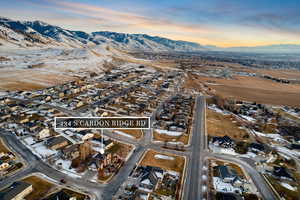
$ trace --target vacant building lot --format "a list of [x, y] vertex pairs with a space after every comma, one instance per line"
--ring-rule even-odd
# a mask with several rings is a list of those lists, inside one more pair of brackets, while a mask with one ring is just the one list
[[256, 73], [268, 75], [276, 78], [293, 79], [298, 79], [298, 80], [300, 79], [300, 75], [298, 70], [276, 70], [260, 69], [254, 69], [256, 70], [252, 70]]
[[6, 153], [10, 152], [6, 145], [3, 143], [2, 139], [0, 139], [0, 152]]
[[22, 181], [26, 182], [32, 185], [33, 187], [33, 192], [32, 192], [27, 196], [24, 198], [27, 200], [38, 200], [43, 199], [47, 197], [51, 194], [53, 195], [60, 190], [67, 194], [74, 197], [78, 200], [83, 200], [88, 196], [65, 188], [61, 188], [60, 186], [54, 185], [56, 184], [50, 182], [39, 176], [33, 175], [23, 179]]
[[140, 165], [145, 166], [150, 166], [159, 167], [163, 169], [175, 171], [181, 173], [182, 173], [184, 168], [185, 158], [180, 156], [176, 156], [171, 154], [168, 154], [157, 152], [153, 150], [150, 150], [146, 152], [140, 164]]
[[74, 80], [75, 78], [70, 76], [64, 75], [62, 73], [47, 71], [49, 70], [31, 69], [19, 69], [11, 68], [13, 69], [2, 68], [4, 69], [0, 69], [0, 91], [3, 90], [35, 90], [45, 88], [56, 85], [61, 84], [68, 81]]
[[207, 132], [209, 136], [219, 136], [221, 137], [226, 135], [233, 139], [238, 140], [244, 140], [248, 138], [249, 136], [248, 132], [240, 127], [239, 124], [232, 115], [225, 115], [221, 114], [209, 109], [207, 109]]
[[179, 142], [178, 145], [179, 143], [182, 144], [187, 145], [189, 141], [189, 134], [185, 134], [183, 133], [182, 135], [178, 136], [170, 136], [165, 134], [161, 134], [157, 133], [154, 129], [153, 135], [153, 139], [156, 141], [165, 142]]
[[45, 197], [45, 195], [51, 192], [55, 191], [55, 185], [37, 176], [30, 176], [22, 180], [23, 181], [29, 183], [33, 186], [33, 191], [35, 192], [30, 193], [27, 197], [26, 195], [26, 200], [37, 200], [43, 197]]
[[283, 181], [279, 179], [277, 179], [271, 176], [265, 176], [277, 192], [283, 199], [290, 200], [294, 200], [299, 199], [300, 191], [299, 181], [291, 181], [285, 180]]
[[235, 76], [234, 79], [225, 79], [206, 77], [202, 76], [198, 76], [198, 80], [209, 87], [215, 90], [217, 94], [226, 97], [240, 100], [249, 101], [267, 104], [279, 105], [300, 106], [300, 85], [294, 84], [284, 84], [256, 77]]
[[136, 139], [140, 139], [143, 135], [143, 134], [142, 130], [134, 129], [119, 129], [114, 132], [118, 131], [116, 132], [120, 134], [124, 133], [126, 135], [124, 136], [129, 135], [135, 138]]

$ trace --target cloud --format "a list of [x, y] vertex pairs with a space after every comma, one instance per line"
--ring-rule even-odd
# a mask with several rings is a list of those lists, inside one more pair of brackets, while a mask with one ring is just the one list
[[2, 13], [13, 18], [17, 16], [21, 19], [31, 20], [37, 19], [69, 29], [90, 32], [102, 30], [132, 33], [142, 33], [180, 40], [184, 40], [208, 44], [224, 46], [253, 46], [261, 44], [290, 43], [299, 41], [300, 25], [299, 23], [300, 15], [296, 9], [293, 10], [287, 6], [278, 11], [272, 7], [258, 6], [255, 1], [247, 2], [212, 0], [208, 2], [200, 1], [190, 1], [190, 3], [165, 3], [153, 6], [149, 4], [145, 5], [136, 3], [132, 4], [128, 12], [120, 9], [116, 1], [106, 1], [106, 5], [111, 7], [98, 6], [85, 3], [81, 3], [68, 0], [11, 0], [17, 1], [23, 4], [27, 1], [26, 9], [16, 6], [16, 9], [0, 9]]
[[[98, 18], [102, 19], [106, 20], [106, 25], [107, 27], [110, 23], [110, 27], [127, 26], [132, 28], [132, 27], [144, 29], [151, 31], [160, 31], [165, 30], [168, 32], [177, 32], [194, 33], [192, 34], [199, 33], [203, 33], [213, 31], [211, 28], [205, 26], [201, 27], [192, 24], [173, 22], [175, 21], [164, 19], [160, 19], [153, 17], [143, 16], [132, 13], [118, 11], [102, 7], [81, 3], [77, 3], [65, 1], [49, 0], [46, 2], [51, 3], [46, 6], [54, 8], [69, 12], [74, 14], [81, 15], [92, 18]], [[102, 20], [101, 23], [104, 21]]]
[[300, 26], [299, 22], [300, 18], [300, 13], [292, 12], [293, 11], [282, 14], [269, 12], [259, 13], [245, 17], [241, 19], [241, 23], [254, 28], [257, 29], [265, 30], [265, 31], [281, 35], [281, 36], [285, 35], [287, 36], [298, 37], [299, 39], [300, 30]]

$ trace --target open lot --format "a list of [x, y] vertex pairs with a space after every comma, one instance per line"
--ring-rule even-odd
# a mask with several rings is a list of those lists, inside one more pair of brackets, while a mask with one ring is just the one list
[[259, 78], [255, 77], [251, 77], [235, 76], [234, 79], [227, 79], [213, 78], [201, 76], [198, 76], [198, 80], [204, 84], [208, 85], [208, 87], [214, 89], [216, 93], [225, 97], [230, 98], [238, 99], [239, 100], [250, 101], [267, 104], [279, 105], [300, 106], [300, 101], [297, 99], [300, 99], [300, 85], [290, 84], [285, 84], [279, 83], [269, 80]]
[[65, 188], [61, 188], [61, 187], [46, 180], [39, 176], [32, 175], [23, 179], [22, 181], [32, 184], [33, 188], [33, 192], [29, 194], [29, 195], [24, 198], [27, 200], [40, 200], [45, 198], [46, 197], [55, 195], [56, 192], [61, 191], [74, 197], [76, 197], [77, 200], [84, 200], [87, 195], [85, 194], [79, 193]]
[[238, 122], [235, 121], [235, 118], [230, 115], [223, 115], [219, 113], [213, 111], [209, 109], [207, 109], [207, 132], [209, 136], [219, 136], [221, 137], [226, 135], [236, 140], [243, 140], [247, 139], [249, 135], [247, 131], [239, 127]]
[[11, 69], [3, 68], [4, 69], [0, 69], [0, 90], [35, 90], [45, 88], [56, 85], [61, 84], [68, 81], [74, 80], [75, 78], [70, 76], [64, 75], [60, 73], [56, 72], [52, 72], [47, 70], [31, 69], [14, 69], [16, 68]]
[[300, 76], [299, 71], [295, 70], [276, 70], [260, 69], [257, 69], [253, 70], [254, 72], [267, 75], [277, 78], [294, 79], [300, 79]]
[[279, 195], [283, 197], [283, 199], [290, 200], [295, 200], [299, 199], [300, 191], [300, 187], [298, 183], [297, 182], [293, 182], [287, 181], [289, 182], [279, 180], [274, 178], [275, 177], [270, 176], [266, 176], [266, 177], [271, 184], [277, 192]]
[[0, 139], [0, 152], [2, 152], [6, 153], [10, 152], [6, 145], [3, 143], [2, 139]]
[[56, 186], [53, 184], [37, 176], [30, 176], [22, 180], [28, 183], [32, 184], [33, 188], [33, 192], [27, 196], [26, 197], [25, 199], [28, 200], [38, 200], [44, 197], [49, 193], [53, 191], [55, 191]]
[[274, 108], [273, 110], [279, 114], [283, 117], [289, 118], [290, 119], [298, 123], [300, 123], [300, 118], [289, 113], [280, 108]]
[[120, 129], [116, 131], [119, 131], [134, 137], [134, 138], [139, 139], [143, 136], [143, 134], [141, 130], [133, 129]]
[[158, 141], [165, 142], [180, 142], [186, 145], [187, 143], [188, 145], [189, 138], [188, 134], [183, 134], [179, 136], [175, 137], [177, 136], [171, 136], [164, 134], [160, 134], [155, 131], [153, 133], [153, 139]]
[[[140, 164], [140, 165], [145, 166], [153, 166], [162, 168], [168, 170], [176, 171], [182, 173], [183, 171], [185, 160], [185, 158], [180, 156], [176, 156], [171, 154], [166, 154], [159, 152], [157, 152], [153, 150], [148, 150], [150, 151], [147, 151], [143, 158], [143, 159]], [[157, 159], [156, 155], [161, 155], [174, 159]]]

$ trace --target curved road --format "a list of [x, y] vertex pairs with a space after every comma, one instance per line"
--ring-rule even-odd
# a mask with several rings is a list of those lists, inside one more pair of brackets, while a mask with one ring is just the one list
[[[186, 148], [186, 151], [180, 151], [165, 149], [159, 144], [152, 143], [151, 138], [151, 130], [145, 131], [142, 139], [138, 141], [125, 137], [117, 135], [107, 131], [104, 134], [112, 138], [135, 146], [135, 150], [128, 160], [116, 175], [112, 179], [108, 184], [97, 184], [87, 181], [69, 176], [53, 168], [31, 152], [25, 145], [23, 145], [15, 135], [0, 128], [0, 135], [4, 142], [25, 160], [27, 164], [24, 169], [20, 170], [15, 174], [6, 178], [0, 182], [0, 188], [1, 188], [23, 177], [32, 173], [39, 172], [59, 182], [63, 177], [67, 182], [66, 186], [91, 194], [94, 199], [102, 200], [110, 200], [127, 178], [146, 150], [150, 148], [159, 151], [184, 156], [187, 158], [187, 165], [185, 173], [185, 182], [183, 194], [183, 200], [192, 200], [201, 199], [202, 195], [202, 189], [201, 191], [202, 182], [201, 177], [203, 162], [208, 156], [230, 161], [242, 166], [250, 176], [264, 199], [269, 200], [277, 199], [276, 197], [260, 174], [250, 165], [246, 162], [228, 155], [208, 153], [207, 148], [207, 139], [205, 131], [205, 114], [206, 104], [205, 97], [201, 96], [197, 96], [196, 101], [194, 116], [193, 133], [190, 147]], [[68, 114], [76, 116], [76, 113], [72, 111], [68, 111]]]

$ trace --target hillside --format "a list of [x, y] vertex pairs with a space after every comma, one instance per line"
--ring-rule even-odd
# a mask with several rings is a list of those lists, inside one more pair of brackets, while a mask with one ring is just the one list
[[108, 44], [121, 49], [151, 51], [194, 51], [205, 50], [206, 48], [196, 43], [172, 40], [160, 37], [155, 37], [144, 34], [130, 34], [111, 32], [103, 31], [88, 33], [81, 31], [76, 31], [68, 30], [39, 21], [16, 21], [2, 17], [0, 20], [0, 48], [17, 48], [40, 47], [68, 47], [72, 48], [74, 47], [78, 48], [90, 45]]

